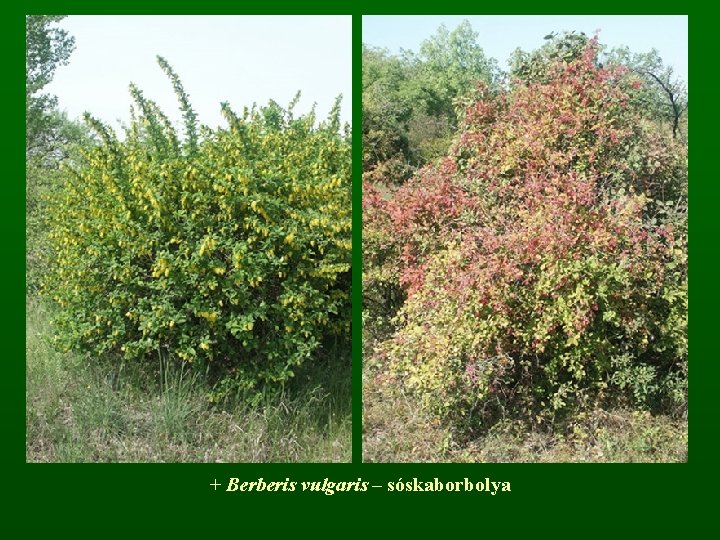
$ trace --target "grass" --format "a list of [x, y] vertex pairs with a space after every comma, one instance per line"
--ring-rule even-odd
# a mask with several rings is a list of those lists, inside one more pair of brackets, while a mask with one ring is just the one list
[[160, 363], [149, 370], [136, 365], [110, 366], [105, 362], [58, 352], [52, 345], [52, 328], [47, 307], [39, 300], [29, 299], [26, 308], [26, 460], [30, 462], [351, 462], [351, 386], [349, 361], [335, 356], [301, 373], [284, 389], [266, 397], [263, 403], [252, 407], [239, 400], [214, 405], [207, 400], [209, 385], [203, 377], [170, 363]]
[[688, 426], [686, 419], [677, 418], [624, 409], [608, 411], [600, 409], [579, 415], [553, 430], [541, 430], [530, 428], [519, 420], [506, 420], [498, 423], [480, 436], [466, 440], [458, 440], [449, 429], [423, 410], [411, 396], [407, 396], [396, 386], [387, 385], [378, 375], [379, 371], [370, 364], [363, 369], [363, 462], [683, 462], [687, 461]]

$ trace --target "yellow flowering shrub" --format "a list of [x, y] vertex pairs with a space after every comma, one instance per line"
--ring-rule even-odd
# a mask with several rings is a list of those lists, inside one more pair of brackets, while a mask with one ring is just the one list
[[175, 87], [185, 121], [182, 137], [157, 106], [132, 85], [133, 117], [122, 141], [109, 127], [86, 115], [86, 120], [99, 136], [99, 143], [86, 151], [83, 162], [66, 167], [65, 185], [50, 203], [51, 272], [45, 280], [45, 290], [60, 306], [58, 341], [65, 347], [80, 349], [96, 354], [143, 360], [167, 354], [187, 362], [215, 369], [226, 380], [251, 390], [292, 377], [292, 368], [307, 360], [329, 334], [349, 337], [351, 237], [351, 152], [349, 131], [340, 127], [337, 104], [327, 121], [317, 123], [313, 112], [297, 118], [275, 103], [236, 115], [225, 103], [221, 107], [230, 127], [214, 130], [199, 126], [178, 77], [163, 59], [158, 60]]

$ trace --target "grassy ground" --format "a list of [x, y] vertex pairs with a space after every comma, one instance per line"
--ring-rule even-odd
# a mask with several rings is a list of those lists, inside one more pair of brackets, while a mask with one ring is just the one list
[[30, 299], [26, 312], [26, 460], [32, 462], [347, 462], [351, 460], [351, 384], [349, 362], [331, 362], [298, 375], [291, 385], [256, 407], [234, 402], [214, 407], [207, 399], [207, 385], [205, 381], [176, 367], [152, 372], [128, 365], [121, 369], [87, 361], [77, 355], [59, 353], [52, 347], [50, 319], [43, 303]]
[[480, 437], [469, 440], [456, 440], [448, 429], [419, 408], [416, 402], [396, 387], [384, 384], [372, 369], [365, 367], [363, 381], [363, 462], [680, 462], [687, 461], [688, 428], [686, 420], [629, 410], [595, 411], [574, 419], [571, 423], [553, 431], [532, 430], [519, 421], [506, 421], [497, 424]]

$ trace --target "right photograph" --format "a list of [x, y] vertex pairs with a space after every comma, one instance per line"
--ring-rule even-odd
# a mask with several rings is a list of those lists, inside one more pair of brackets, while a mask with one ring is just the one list
[[363, 462], [687, 462], [688, 441], [688, 16], [363, 16], [362, 25]]

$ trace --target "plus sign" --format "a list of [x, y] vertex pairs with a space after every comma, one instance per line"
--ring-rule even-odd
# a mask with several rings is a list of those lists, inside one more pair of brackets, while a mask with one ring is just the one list
[[214, 482], [210, 484], [210, 485], [214, 487], [214, 490], [216, 490], [218, 486], [219, 486], [223, 485], [219, 483], [218, 484], [216, 479], [214, 479]]

